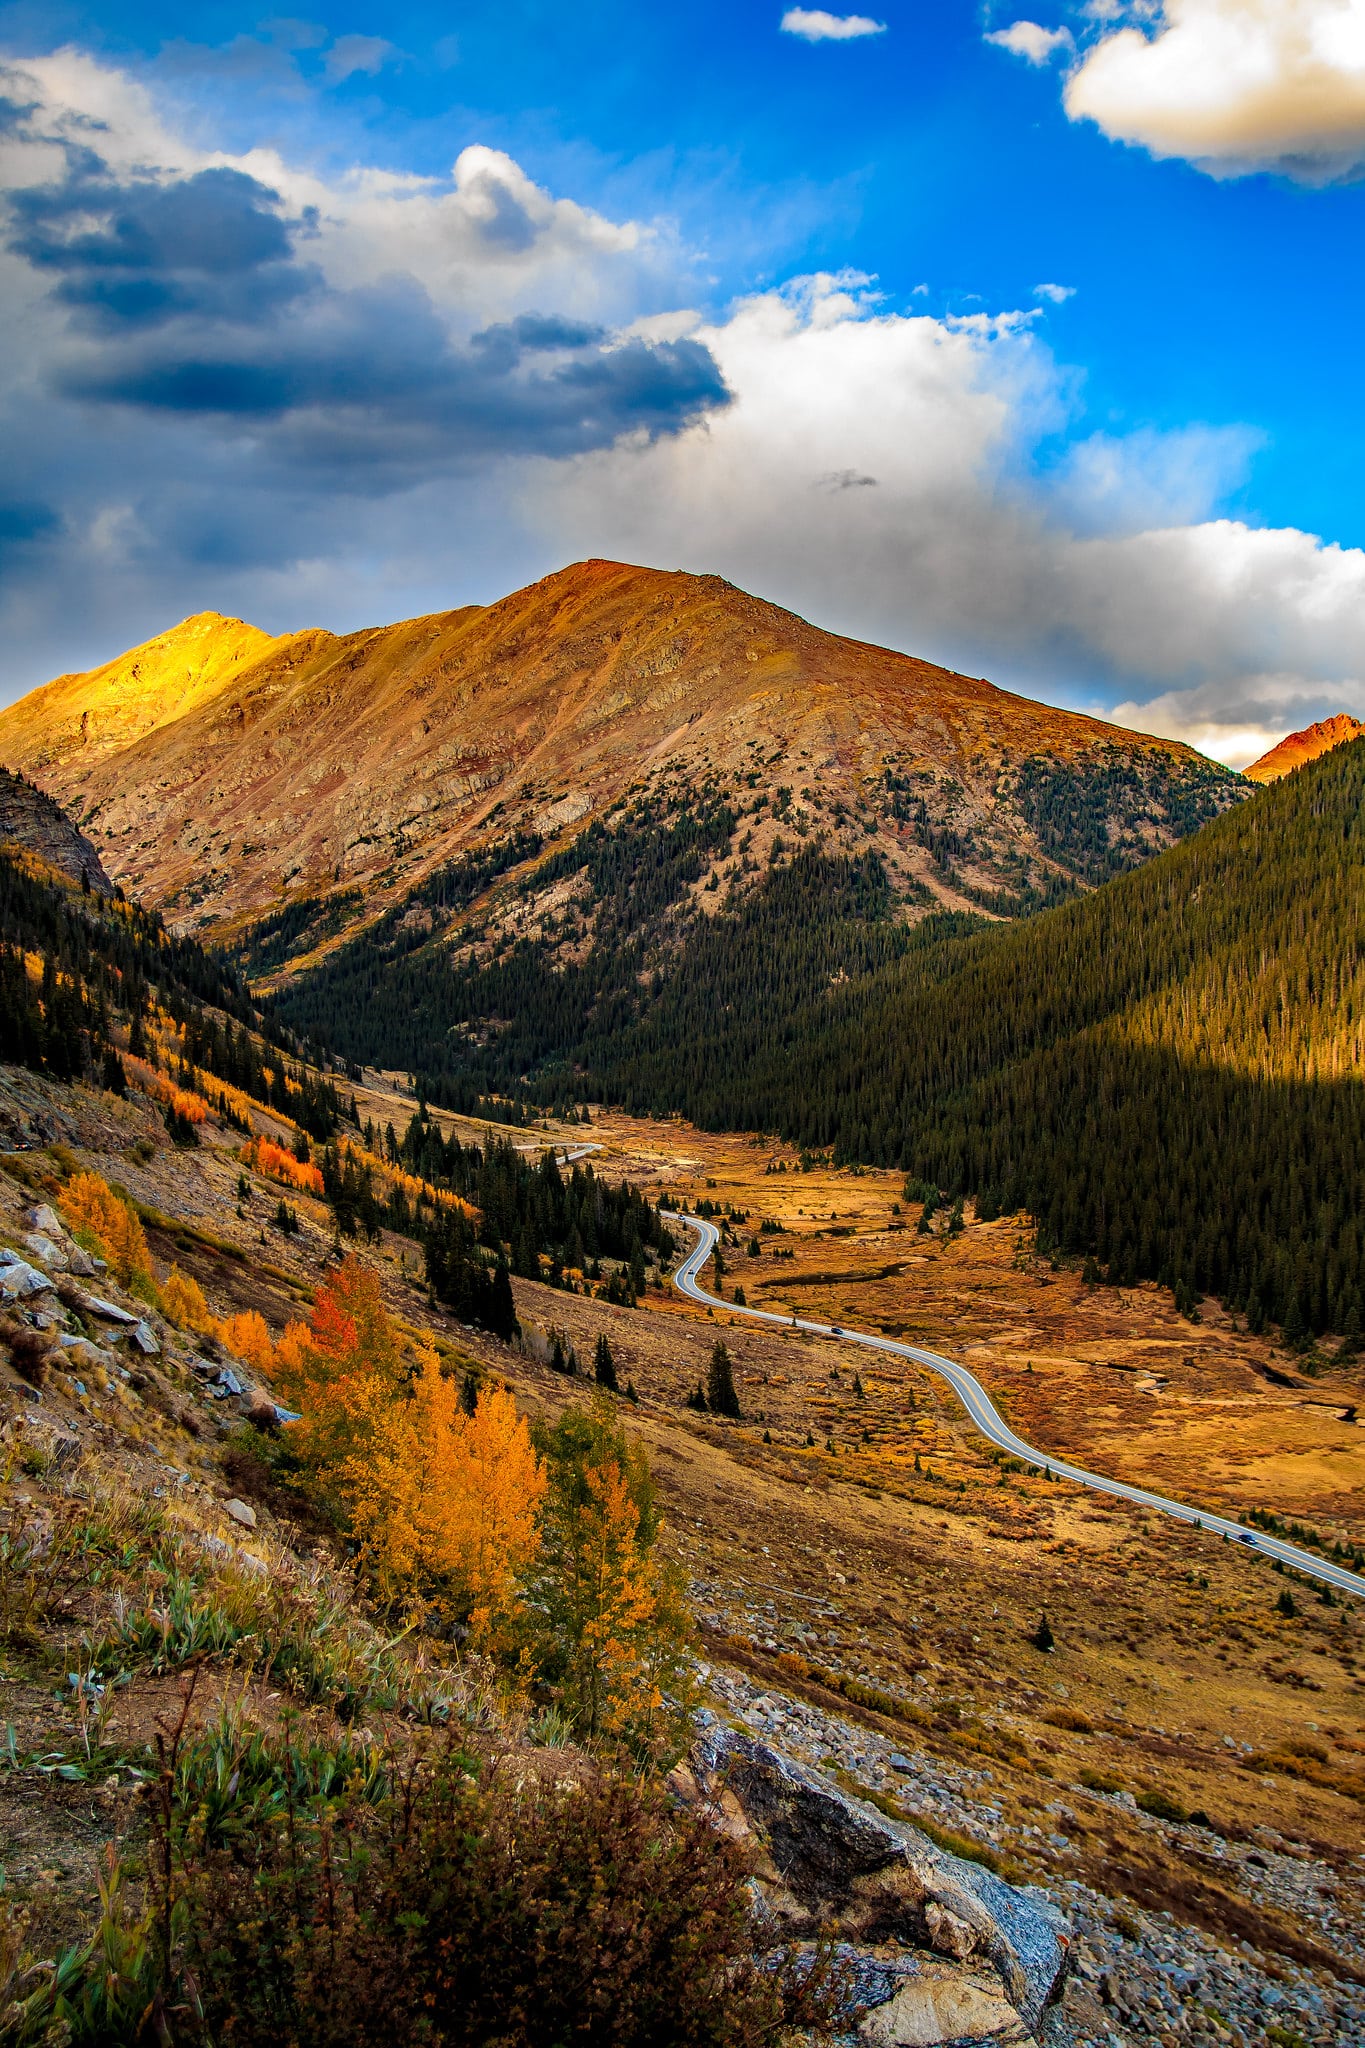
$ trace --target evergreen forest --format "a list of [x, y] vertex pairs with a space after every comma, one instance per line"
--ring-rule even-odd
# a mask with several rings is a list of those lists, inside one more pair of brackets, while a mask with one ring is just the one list
[[[707, 1127], [760, 1129], [847, 1160], [892, 1166], [988, 1213], [1030, 1209], [1045, 1246], [1089, 1256], [1110, 1280], [1159, 1279], [1190, 1309], [1207, 1292], [1295, 1340], [1359, 1328], [1365, 1171], [1365, 743], [1353, 743], [1235, 806], [1162, 855], [1054, 908], [1013, 924], [942, 914], [907, 927], [876, 854], [830, 856], [815, 842], [776, 862], [758, 886], [711, 918], [661, 920], [728, 821], [697, 813], [688, 840], [646, 818], [584, 834], [568, 857], [609, 863], [611, 911], [579, 964], [560, 967], [546, 941], [521, 941], [490, 961], [418, 946], [387, 974], [360, 940], [282, 999], [285, 1017], [307, 1031], [325, 1027], [350, 1057], [390, 1057], [400, 1043], [435, 1101], [479, 1093], [530, 1101], [612, 1100], [636, 1111], [680, 1111]], [[1034, 798], [1075, 821], [1075, 791], [1049, 786]]]

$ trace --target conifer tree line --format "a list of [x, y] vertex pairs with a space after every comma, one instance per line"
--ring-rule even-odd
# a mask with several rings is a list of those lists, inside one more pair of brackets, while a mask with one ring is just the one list
[[[988, 1214], [1025, 1207], [1037, 1217], [1043, 1245], [1090, 1254], [1109, 1279], [1160, 1279], [1190, 1308], [1202, 1292], [1221, 1295], [1253, 1323], [1280, 1322], [1291, 1341], [1328, 1330], [1354, 1335], [1361, 1311], [1365, 1116], [1365, 742], [1302, 768], [1139, 870], [1024, 925], [985, 927], [968, 920], [931, 919], [910, 936], [893, 962], [758, 1017], [730, 971], [741, 957], [756, 969], [764, 911], [756, 906], [747, 945], [742, 925], [705, 935], [702, 978], [680, 972], [665, 1003], [609, 1049], [589, 1042], [599, 1089], [638, 1107], [662, 1098], [710, 1127], [774, 1129], [811, 1150], [905, 1169], [953, 1198], [975, 1194]], [[762, 983], [781, 994], [781, 972]]]
[[[509, 1339], [517, 1327], [509, 1275], [544, 1280], [556, 1287], [573, 1287], [572, 1272], [598, 1283], [601, 1299], [632, 1307], [645, 1290], [648, 1262], [667, 1263], [675, 1240], [646, 1196], [629, 1182], [602, 1180], [589, 1162], [575, 1162], [566, 1174], [551, 1151], [532, 1162], [507, 1139], [480, 1146], [445, 1137], [424, 1104], [415, 1112], [401, 1141], [390, 1127], [381, 1135], [368, 1127], [366, 1141], [391, 1163], [479, 1211], [476, 1224], [464, 1208], [415, 1205], [399, 1186], [382, 1203], [375, 1194], [371, 1175], [334, 1145], [319, 1155], [325, 1191], [343, 1234], [375, 1236], [383, 1226], [418, 1239], [425, 1246], [427, 1279], [436, 1297], [462, 1320]], [[613, 1261], [617, 1269], [604, 1278], [602, 1260]]]
[[[121, 1089], [125, 1083], [112, 1029], [115, 1017], [127, 1018], [130, 1051], [155, 1061], [157, 1053], [144, 1025], [154, 997], [183, 1033], [179, 1069], [188, 1083], [191, 1068], [212, 1074], [266, 1105], [284, 1111], [320, 1140], [333, 1135], [342, 1116], [342, 1102], [331, 1079], [307, 1066], [298, 1047], [291, 1064], [284, 1034], [269, 1014], [256, 1009], [239, 977], [191, 939], [171, 935], [158, 915], [121, 899], [111, 901], [37, 876], [0, 848], [0, 1057], [65, 1080], [88, 1078]], [[25, 953], [41, 960], [41, 977], [35, 985], [25, 969]]]

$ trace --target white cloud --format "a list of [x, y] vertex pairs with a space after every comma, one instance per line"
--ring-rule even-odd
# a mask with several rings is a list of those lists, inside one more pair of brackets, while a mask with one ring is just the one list
[[1076, 295], [1076, 287], [1064, 285], [1053, 282], [1042, 282], [1032, 287], [1032, 297], [1059, 306]]
[[[101, 658], [202, 607], [238, 612], [275, 631], [320, 622], [340, 629], [496, 596], [569, 560], [596, 553], [720, 573], [836, 629], [899, 646], [1057, 702], [1119, 705], [1118, 716], [1244, 760], [1285, 731], [1337, 709], [1365, 713], [1365, 555], [1290, 528], [1267, 531], [1221, 516], [1256, 450], [1254, 431], [1192, 424], [1180, 433], [1085, 433], [1078, 375], [1052, 357], [1035, 310], [943, 318], [886, 311], [866, 278], [825, 276], [700, 312], [693, 259], [659, 222], [612, 218], [538, 185], [505, 153], [480, 145], [464, 150], [447, 178], [410, 177], [362, 165], [332, 180], [265, 147], [235, 154], [200, 146], [127, 76], [71, 51], [27, 65], [8, 97], [36, 112], [0, 136], [0, 180], [38, 253], [0, 252], [0, 634], [10, 691]], [[75, 192], [83, 151], [94, 151], [160, 234], [185, 233], [154, 210], [160, 193], [217, 172], [214, 233], [274, 238], [278, 259], [229, 272], [193, 241], [202, 370], [239, 334], [302, 335], [281, 369], [292, 380], [345, 370], [340, 428], [327, 393], [289, 434], [248, 398], [237, 415], [65, 396], [54, 368], [99, 374], [188, 315], [142, 329], [136, 303], [110, 328], [127, 267], [111, 260], [103, 299], [62, 251], [62, 222], [79, 217], [82, 248], [114, 232], [99, 204], [91, 217], [50, 210]], [[450, 345], [460, 367], [520, 349], [553, 397], [560, 364], [610, 377], [632, 348], [717, 364], [733, 403], [684, 401], [671, 434], [644, 416], [545, 454], [546, 436], [502, 434], [471, 456], [430, 413], [424, 366]], [[293, 292], [257, 310], [253, 294], [273, 266]], [[219, 303], [236, 275], [250, 300], [227, 322]], [[607, 329], [604, 343], [575, 341], [572, 324]]]
[[811, 42], [827, 40], [834, 41], [853, 40], [884, 33], [887, 25], [872, 18], [856, 14], [839, 16], [824, 10], [795, 7], [787, 10], [782, 17], [780, 27], [782, 31]]
[[1155, 156], [1185, 158], [1214, 175], [1237, 175], [1270, 168], [1310, 183], [1348, 174], [1365, 163], [1365, 0], [1167, 0], [1152, 33], [1130, 20], [1095, 43], [1068, 80], [1063, 100], [1072, 120], [1093, 120], [1110, 138], [1142, 146]]
[[1038, 474], [1034, 452], [1073, 416], [1073, 385], [1022, 316], [952, 320], [881, 312], [856, 290], [818, 279], [797, 290], [761, 294], [697, 333], [718, 359], [735, 403], [667, 444], [616, 449], [528, 472], [521, 505], [554, 555], [599, 553], [720, 573], [834, 628], [911, 650], [1059, 702], [1122, 701], [1124, 721], [1189, 737], [1224, 756], [1245, 750], [1248, 731], [1288, 730], [1301, 703], [1365, 709], [1365, 555], [1290, 529], [1265, 531], [1216, 515], [1218, 495], [1239, 481], [1256, 437], [1234, 430], [1090, 438], [1059, 473]]
[[1060, 52], [1074, 48], [1073, 37], [1067, 28], [1048, 29], [1030, 20], [1020, 19], [1004, 29], [988, 33], [984, 38], [986, 42], [1002, 48], [1035, 66], [1043, 66]]

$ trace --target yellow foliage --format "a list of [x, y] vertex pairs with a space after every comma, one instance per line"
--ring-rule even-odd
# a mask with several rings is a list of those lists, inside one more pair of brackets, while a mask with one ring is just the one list
[[177, 1326], [206, 1334], [215, 1333], [218, 1326], [201, 1288], [193, 1277], [182, 1274], [178, 1266], [173, 1266], [160, 1292], [161, 1312]]
[[468, 1620], [471, 1646], [484, 1653], [506, 1647], [519, 1604], [519, 1584], [538, 1547], [537, 1514], [547, 1481], [511, 1394], [500, 1388], [481, 1393], [472, 1417], [462, 1407], [456, 1383], [443, 1375], [436, 1353], [424, 1350], [409, 1399], [394, 1402], [381, 1414], [367, 1452], [348, 1464], [346, 1482], [351, 1518], [385, 1593], [392, 1598], [419, 1587], [447, 1611]]
[[140, 1281], [154, 1284], [149, 1250], [140, 1219], [126, 1199], [115, 1193], [99, 1175], [83, 1171], [73, 1176], [60, 1196], [60, 1206], [68, 1226], [77, 1237], [84, 1235], [125, 1285]]
[[203, 1123], [208, 1113], [208, 1104], [196, 1093], [186, 1090], [145, 1061], [129, 1053], [123, 1055], [125, 1074], [147, 1094], [171, 1108], [173, 1112], [196, 1124]]
[[269, 1375], [274, 1367], [275, 1350], [268, 1327], [258, 1311], [246, 1311], [220, 1321], [214, 1326], [214, 1334], [239, 1359], [263, 1375]]
[[269, 1140], [254, 1137], [243, 1149], [240, 1155], [244, 1163], [266, 1176], [302, 1192], [321, 1196], [324, 1190], [323, 1175], [319, 1169], [310, 1163], [301, 1162], [285, 1149]]

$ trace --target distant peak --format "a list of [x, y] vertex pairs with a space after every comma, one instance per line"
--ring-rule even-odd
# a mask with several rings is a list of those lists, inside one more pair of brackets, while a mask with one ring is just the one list
[[1318, 758], [1337, 747], [1365, 735], [1365, 724], [1348, 714], [1340, 713], [1288, 735], [1244, 771], [1248, 779], [1261, 784], [1275, 781], [1305, 763]]

